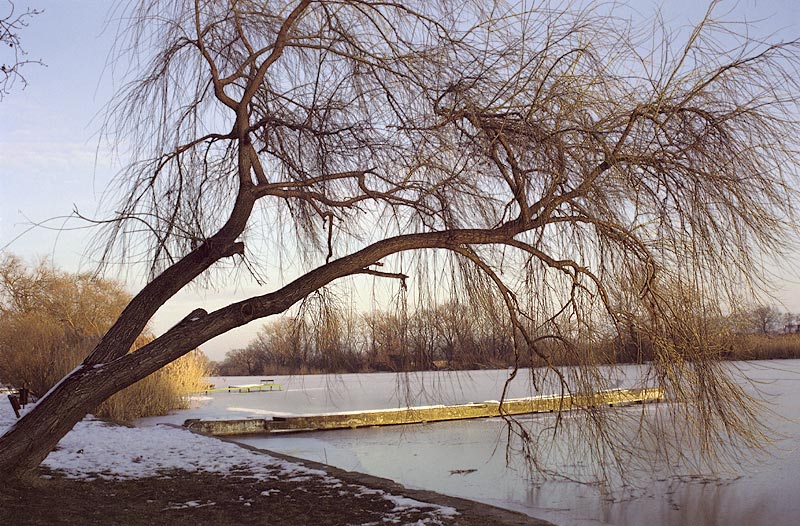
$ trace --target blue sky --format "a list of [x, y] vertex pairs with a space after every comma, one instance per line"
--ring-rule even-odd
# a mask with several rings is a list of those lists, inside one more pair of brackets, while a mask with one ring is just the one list
[[[102, 122], [99, 114], [113, 92], [115, 84], [111, 68], [107, 67], [108, 53], [114, 39], [115, 27], [105, 28], [111, 2], [95, 0], [42, 0], [16, 3], [18, 10], [29, 6], [45, 10], [44, 14], [35, 17], [21, 36], [31, 59], [43, 59], [47, 67], [27, 66], [24, 72], [30, 84], [23, 90], [17, 89], [0, 103], [0, 246], [31, 261], [46, 256], [66, 270], [92, 269], [93, 259], [86, 251], [91, 233], [84, 231], [57, 231], [40, 227], [31, 229], [31, 223], [68, 215], [76, 207], [84, 214], [101, 214], [100, 199], [114, 173], [121, 168], [124, 159], [112, 159], [108, 151], [98, 145], [98, 131]], [[800, 3], [795, 0], [743, 0], [722, 3], [723, 11], [731, 10], [731, 16], [755, 21], [753, 28], [757, 34], [776, 33], [785, 38], [800, 37]], [[165, 329], [196, 307], [218, 308], [233, 298], [253, 291], [252, 286], [240, 285], [238, 289], [184, 292], [160, 311], [153, 325], [157, 332]], [[662, 8], [667, 23], [684, 25], [697, 20], [706, 9], [704, 1], [663, 1]], [[775, 292], [789, 310], [800, 311], [800, 278], [791, 271], [779, 269]], [[203, 349], [218, 360], [227, 350], [246, 345], [259, 325], [255, 324], [209, 342]], [[645, 14], [652, 13], [657, 3], [645, 0], [628, 2], [629, 6]], [[66, 224], [56, 218], [47, 222], [46, 227], [59, 228]], [[127, 285], [134, 291], [138, 284], [134, 276]], [[5, 0], [0, 0], [0, 10], [5, 9]]]

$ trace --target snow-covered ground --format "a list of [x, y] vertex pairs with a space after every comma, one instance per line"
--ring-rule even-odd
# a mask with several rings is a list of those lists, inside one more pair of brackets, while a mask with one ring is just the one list
[[[342, 487], [342, 482], [321, 470], [313, 469], [244, 448], [232, 443], [198, 435], [185, 430], [163, 425], [133, 428], [113, 425], [89, 416], [64, 437], [43, 464], [47, 467], [60, 472], [69, 478], [89, 480], [98, 479], [127, 479], [153, 477], [172, 470], [227, 474], [247, 471], [247, 477], [266, 480], [280, 478], [284, 480], [301, 482], [312, 477], [333, 488]], [[389, 494], [373, 488], [362, 487], [357, 491], [380, 495], [395, 505], [389, 515], [405, 510], [425, 510], [428, 516], [424, 524], [443, 524], [442, 520], [457, 514], [455, 508], [425, 503], [402, 496]], [[0, 401], [0, 435], [17, 420], [10, 405], [4, 397]]]

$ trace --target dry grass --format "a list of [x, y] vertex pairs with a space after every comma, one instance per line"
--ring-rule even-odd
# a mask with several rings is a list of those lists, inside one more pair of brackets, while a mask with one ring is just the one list
[[800, 334], [797, 333], [793, 334], [759, 335], [741, 335], [736, 338], [736, 344], [731, 355], [725, 357], [735, 360], [789, 359], [795, 359], [800, 358]]
[[187, 408], [190, 394], [200, 392], [204, 383], [202, 378], [208, 375], [208, 361], [201, 352], [192, 352], [127, 388], [117, 393], [101, 404], [96, 411], [96, 415], [119, 422], [130, 422], [138, 418], [166, 414], [173, 410]]

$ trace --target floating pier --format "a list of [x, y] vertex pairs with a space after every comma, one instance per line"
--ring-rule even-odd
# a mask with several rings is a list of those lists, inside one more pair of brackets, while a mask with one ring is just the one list
[[211, 420], [190, 419], [185, 421], [184, 426], [198, 432], [219, 436], [297, 432], [408, 424], [528, 414], [561, 412], [583, 407], [618, 406], [656, 402], [663, 399], [663, 390], [658, 388], [638, 389], [613, 389], [585, 395], [555, 395], [506, 400], [502, 403], [494, 401], [447, 406], [443, 405], [379, 410], [344, 412], [284, 417], [274, 417], [270, 419]]
[[208, 384], [204, 387], [203, 392], [205, 394], [220, 392], [232, 392], [247, 393], [254, 392], [271, 391], [275, 390], [280, 391], [282, 390], [282, 384], [271, 380], [262, 380], [261, 383], [255, 384], [251, 384], [231, 385], [219, 388], [218, 388], [213, 384]]

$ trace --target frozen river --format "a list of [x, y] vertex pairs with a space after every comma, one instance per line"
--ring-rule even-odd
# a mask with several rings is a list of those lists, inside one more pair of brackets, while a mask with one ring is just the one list
[[[409, 487], [428, 489], [520, 511], [562, 525], [705, 525], [740, 524], [773, 526], [800, 523], [800, 403], [800, 360], [784, 360], [739, 364], [770, 398], [776, 415], [769, 420], [780, 438], [772, 448], [754, 462], [714, 478], [688, 473], [667, 475], [647, 473], [637, 477], [637, 488], [612, 487], [610, 492], [597, 486], [565, 481], [531, 480], [521, 460], [506, 457], [506, 427], [501, 419], [489, 419], [246, 438], [237, 439], [254, 446], [398, 481]], [[179, 423], [188, 418], [267, 418], [273, 416], [400, 407], [408, 405], [454, 404], [498, 399], [508, 374], [507, 370], [396, 375], [392, 374], [322, 375], [268, 378], [283, 384], [283, 391], [256, 393], [217, 393], [200, 401], [200, 407], [163, 418], [146, 419], [143, 425], [167, 421]], [[572, 451], [559, 451], [556, 462], [559, 470], [568, 473], [580, 469], [586, 460]], [[259, 382], [268, 377], [235, 377], [212, 379], [218, 386]], [[528, 396], [532, 388], [524, 381], [516, 381], [507, 396]], [[628, 385], [624, 367], [608, 386]], [[544, 426], [549, 416], [530, 416]], [[640, 406], [622, 410], [642, 412]], [[646, 407], [645, 411], [658, 411], [657, 407]]]

